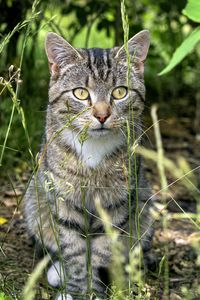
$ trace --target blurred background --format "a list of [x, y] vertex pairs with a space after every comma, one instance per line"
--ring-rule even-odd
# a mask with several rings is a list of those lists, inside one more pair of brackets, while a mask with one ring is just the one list
[[[17, 109], [13, 112], [13, 101], [7, 89], [0, 93], [0, 144], [1, 150], [7, 135], [6, 147], [2, 157], [2, 174], [14, 168], [20, 172], [27, 168], [30, 161], [30, 148], [34, 155], [38, 152], [44, 129], [44, 122], [48, 93], [49, 70], [44, 48], [44, 39], [47, 32], [52, 31], [61, 35], [76, 47], [98, 47], [107, 48], [123, 44], [123, 34], [120, 4], [120, 0], [78, 0], [70, 1], [48, 0], [36, 1], [26, 0], [0, 0], [0, 35], [1, 43], [0, 74], [5, 80], [9, 80], [14, 72], [21, 66], [21, 74], [17, 81], [17, 97], [25, 115], [27, 131], [30, 138], [30, 147], [27, 144], [27, 138], [22, 123], [22, 117]], [[167, 65], [175, 50], [185, 38], [197, 25], [181, 13], [186, 4], [184, 0], [171, 1], [165, 0], [143, 0], [137, 1], [125, 0], [126, 8], [129, 20], [129, 36], [131, 37], [139, 31], [145, 28], [149, 29], [151, 34], [151, 46], [146, 64], [145, 77], [147, 91], [145, 115], [147, 119], [150, 114], [150, 106], [156, 102], [159, 106], [159, 117], [166, 119], [181, 118], [190, 124], [190, 131], [195, 135], [198, 128], [198, 105], [200, 94], [198, 90], [199, 82], [200, 48], [196, 47], [192, 54], [188, 56], [171, 72], [163, 76], [158, 76], [159, 72]], [[16, 91], [16, 79], [12, 84], [14, 91]], [[0, 83], [0, 91], [4, 86]], [[9, 121], [10, 128], [8, 133]]]

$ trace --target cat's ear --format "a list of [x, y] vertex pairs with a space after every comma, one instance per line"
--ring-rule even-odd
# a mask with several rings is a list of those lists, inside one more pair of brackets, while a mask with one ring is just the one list
[[[128, 49], [131, 59], [131, 63], [132, 61], [134, 62], [135, 61], [140, 71], [143, 72], [144, 66], [144, 62], [146, 59], [150, 43], [150, 35], [148, 30], [142, 30], [130, 39], [129, 38], [128, 45]], [[126, 60], [127, 55], [126, 53], [125, 46], [122, 46], [118, 51], [115, 57], [116, 59], [121, 60]]]
[[49, 32], [46, 37], [45, 44], [46, 52], [48, 59], [51, 73], [54, 75], [58, 74], [59, 70], [59, 68], [62, 64], [63, 62], [67, 64], [68, 63], [74, 63], [82, 59], [82, 57], [80, 53], [65, 40], [61, 37], [53, 32]]

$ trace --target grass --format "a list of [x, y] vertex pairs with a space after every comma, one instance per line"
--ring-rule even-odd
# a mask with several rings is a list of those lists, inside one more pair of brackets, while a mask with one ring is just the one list
[[[161, 136], [159, 126], [157, 115], [157, 110], [156, 106], [152, 106], [151, 114], [154, 126], [154, 131], [156, 140], [157, 154], [157, 165], [158, 173], [160, 178], [162, 193], [162, 201], [165, 206], [167, 205], [166, 194], [168, 191], [167, 187], [168, 187], [167, 179], [166, 177], [164, 163], [163, 164], [164, 158], [164, 154]], [[164, 299], [168, 299], [169, 297], [169, 271], [168, 258], [169, 254], [167, 253], [169, 252], [168, 245], [169, 244], [165, 243], [164, 266], [165, 273], [164, 280]], [[168, 226], [167, 221], [167, 217], [165, 213], [163, 216], [162, 227], [163, 225], [163, 230], [166, 230]]]
[[[105, 227], [106, 233], [111, 236], [111, 244], [113, 255], [111, 266], [111, 275], [113, 284], [110, 288], [110, 300], [125, 300], [136, 299], [145, 300], [151, 298], [151, 293], [147, 287], [144, 270], [142, 268], [142, 258], [140, 246], [134, 248], [130, 253], [129, 263], [124, 267], [123, 245], [119, 242], [118, 233], [111, 225], [110, 217], [102, 208], [97, 198], [96, 205], [99, 213]], [[132, 175], [131, 161], [133, 156], [136, 163], [136, 155], [140, 155], [155, 162], [157, 167], [161, 185], [160, 193], [162, 194], [162, 203], [165, 209], [168, 204], [166, 200], [165, 195], [170, 185], [166, 179], [166, 169], [174, 179], [173, 184], [181, 180], [185, 186], [194, 196], [197, 202], [197, 214], [189, 214], [183, 210], [172, 196], [170, 197], [181, 211], [175, 218], [185, 219], [186, 217], [199, 231], [200, 207], [200, 198], [194, 178], [193, 171], [184, 159], [179, 158], [176, 164], [164, 156], [162, 141], [159, 128], [159, 123], [155, 106], [152, 109], [152, 117], [156, 141], [157, 151], [153, 151], [131, 143], [136, 137], [131, 137], [129, 132], [128, 138], [129, 168], [129, 180]], [[7, 81], [4, 77], [1, 81], [2, 88], [0, 93], [3, 97], [6, 90], [12, 101], [10, 117], [9, 122], [6, 126], [4, 139], [1, 148], [0, 162], [1, 168], [5, 163], [5, 157], [9, 148], [12, 152], [16, 150], [9, 142], [9, 136], [11, 135], [13, 123], [17, 114], [18, 121], [20, 120], [24, 134], [26, 143], [27, 156], [33, 169], [37, 172], [37, 168], [40, 163], [34, 153], [28, 127], [30, 127], [29, 123], [35, 122], [34, 115], [27, 123], [27, 118], [22, 105], [22, 101], [19, 100], [20, 92], [19, 88], [21, 83], [21, 70], [23, 66], [23, 62], [31, 33], [31, 27], [39, 16], [39, 12], [37, 11], [38, 1], [34, 1], [31, 14], [28, 19], [21, 23], [17, 24], [11, 33], [9, 33], [0, 45], [0, 52], [6, 47], [15, 32], [19, 30], [24, 30], [19, 67], [17, 70], [13, 69], [8, 71], [11, 73]], [[28, 300], [35, 299], [35, 287], [39, 279], [47, 265], [49, 258], [45, 257], [37, 266], [29, 278], [22, 292], [22, 300]], [[158, 273], [158, 277], [163, 276], [164, 284], [164, 299], [169, 299], [169, 280], [170, 278], [168, 260], [169, 251], [167, 243], [165, 243], [163, 259], [161, 259]], [[124, 39], [127, 51], [127, 43], [129, 30], [124, 1], [122, 1], [122, 17], [124, 32]], [[137, 211], [136, 217], [130, 214], [129, 222], [132, 229], [132, 224], [134, 217], [138, 230], [138, 242], [141, 239], [139, 217], [141, 212]], [[163, 230], [166, 230], [170, 221], [170, 216], [163, 208], [163, 214], [158, 216], [162, 219]], [[196, 264], [200, 266], [200, 257], [198, 237], [193, 237], [192, 244], [197, 254], [197, 259]], [[183, 285], [182, 290], [183, 299], [188, 300], [193, 298], [190, 291]], [[2, 292], [0, 294], [0, 300], [7, 300], [11, 299]], [[87, 137], [87, 127], [81, 136], [83, 143]], [[91, 267], [89, 263], [88, 267], [89, 279], [88, 285], [90, 288]], [[42, 26], [39, 35], [39, 41], [44, 35], [44, 27]], [[129, 282], [128, 287], [124, 281], [127, 272], [129, 277]], [[75, 39], [77, 45], [82, 43], [82, 36]], [[96, 34], [94, 25], [92, 36], [95, 45], [95, 38]], [[133, 245], [131, 238], [132, 236], [130, 228], [130, 251]], [[57, 132], [52, 138], [52, 140], [58, 136], [61, 132]], [[131, 208], [131, 196], [129, 192], [129, 205]], [[41, 52], [38, 57], [42, 61]], [[130, 59], [128, 54], [128, 63], [130, 66]], [[200, 294], [198, 285], [196, 292]], [[106, 47], [111, 42], [105, 42]], [[127, 128], [130, 129], [130, 124], [127, 124]], [[87, 223], [87, 214], [84, 221]], [[57, 240], [58, 247], [61, 241]], [[90, 255], [89, 250], [88, 253], [88, 262]], [[55, 18], [51, 17], [50, 23]], [[101, 41], [101, 47], [105, 45]], [[70, 125], [71, 120], [66, 126]], [[5, 99], [9, 97], [6, 94]], [[129, 191], [130, 189], [130, 180], [129, 182]], [[83, 194], [83, 203], [84, 201], [84, 192]], [[128, 73], [127, 78], [130, 78]], [[130, 114], [132, 112], [130, 107]]]
[[38, 264], [35, 268], [35, 269], [32, 273], [27, 281], [27, 282], [22, 293], [22, 299], [25, 300], [34, 300], [36, 295], [36, 293], [35, 286], [44, 269], [46, 268], [48, 263], [49, 263], [49, 257], [47, 256], [45, 256]]

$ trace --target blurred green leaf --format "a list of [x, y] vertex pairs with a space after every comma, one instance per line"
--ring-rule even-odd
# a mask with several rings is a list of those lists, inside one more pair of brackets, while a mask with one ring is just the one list
[[11, 298], [7, 296], [2, 292], [0, 292], [0, 300], [11, 300]]
[[190, 19], [196, 22], [200, 22], [200, 0], [188, 0], [188, 2], [185, 8], [184, 10], [183, 8], [183, 14], [189, 18]]
[[173, 55], [169, 63], [166, 68], [165, 68], [157, 75], [163, 75], [167, 73], [173, 69], [176, 65], [182, 61], [184, 57], [190, 53], [195, 47], [196, 45], [200, 40], [200, 26], [199, 26], [190, 34], [176, 50]]

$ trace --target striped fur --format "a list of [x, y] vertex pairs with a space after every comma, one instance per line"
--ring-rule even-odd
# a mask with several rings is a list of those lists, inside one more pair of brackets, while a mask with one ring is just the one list
[[[40, 167], [31, 182], [25, 197], [25, 216], [29, 232], [46, 250], [57, 255], [58, 259], [50, 266], [47, 276], [49, 283], [53, 286], [60, 286], [64, 288], [64, 292], [58, 295], [58, 299], [74, 299], [89, 299], [89, 294], [92, 290], [96, 295], [105, 298], [106, 289], [100, 277], [100, 269], [109, 267], [111, 257], [110, 238], [106, 233], [95, 204], [97, 199], [110, 216], [113, 227], [119, 230], [120, 238], [128, 250], [129, 240], [128, 172], [127, 137], [127, 123], [131, 133], [131, 144], [137, 138], [140, 143], [141, 125], [140, 117], [144, 106], [145, 88], [143, 78], [143, 64], [146, 57], [149, 45], [148, 31], [142, 31], [128, 42], [131, 64], [129, 81], [127, 81], [128, 66], [124, 47], [109, 49], [75, 49], [63, 39], [55, 34], [49, 33], [46, 40], [46, 49], [50, 67], [51, 75], [44, 142], [40, 154]], [[151, 193], [143, 174], [141, 161], [137, 159], [137, 168], [133, 157], [131, 157], [132, 170], [130, 178], [133, 220], [136, 210], [136, 192], [139, 198], [139, 210], [143, 209], [140, 218], [140, 225], [142, 244], [145, 251], [149, 247], [151, 236], [149, 206], [145, 204]], [[103, 124], [95, 116], [93, 112], [94, 108], [100, 107], [99, 103], [106, 103], [111, 112]], [[120, 86], [127, 87], [128, 93], [122, 100], [115, 100], [112, 95], [113, 88]], [[90, 95], [87, 100], [77, 100], [72, 91], [77, 88], [87, 88]], [[137, 233], [133, 222], [132, 234], [134, 244], [138, 241]], [[135, 166], [137, 170], [137, 191], [135, 176]]]

